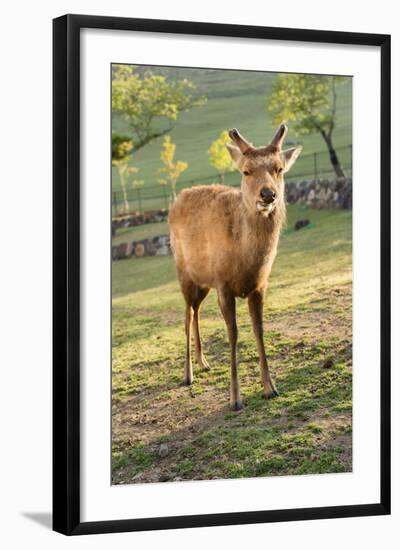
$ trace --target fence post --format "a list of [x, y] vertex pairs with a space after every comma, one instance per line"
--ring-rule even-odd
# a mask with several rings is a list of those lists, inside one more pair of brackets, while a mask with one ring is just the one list
[[115, 191], [113, 193], [113, 199], [114, 213], [114, 217], [117, 217], [118, 213], [117, 212], [117, 195]]
[[314, 180], [317, 181], [318, 177], [318, 172], [317, 157], [317, 153], [315, 152], [313, 153], [314, 161]]

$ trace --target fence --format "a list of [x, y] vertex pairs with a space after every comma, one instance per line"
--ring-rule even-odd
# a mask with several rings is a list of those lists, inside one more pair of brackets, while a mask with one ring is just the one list
[[[286, 182], [310, 179], [314, 180], [327, 179], [336, 177], [330, 162], [327, 150], [301, 155], [294, 167], [285, 178]], [[127, 189], [128, 212], [144, 212], [152, 210], [168, 209], [170, 198], [170, 191], [167, 186], [160, 184]], [[352, 176], [352, 145], [335, 148], [346, 176]], [[177, 183], [177, 192], [194, 185], [220, 182], [221, 180], [217, 173], [192, 180], [182, 180]], [[113, 191], [112, 195], [113, 211], [113, 217], [126, 213], [125, 200], [122, 191]], [[223, 184], [235, 187], [240, 185], [240, 175], [237, 171], [224, 174]]]

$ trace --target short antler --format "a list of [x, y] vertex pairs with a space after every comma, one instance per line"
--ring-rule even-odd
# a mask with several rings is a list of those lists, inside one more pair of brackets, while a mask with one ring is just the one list
[[239, 147], [240, 151], [244, 154], [245, 153], [250, 149], [252, 148], [252, 146], [239, 132], [236, 128], [229, 130], [229, 136], [235, 144]]
[[284, 140], [287, 134], [288, 130], [287, 126], [285, 124], [281, 124], [277, 130], [271, 142], [271, 145], [278, 147], [276, 148], [281, 148]]

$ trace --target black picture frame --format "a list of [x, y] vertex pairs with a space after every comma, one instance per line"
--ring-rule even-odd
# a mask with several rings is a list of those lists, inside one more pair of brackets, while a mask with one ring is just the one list
[[[65, 15], [53, 21], [53, 260], [53, 530], [70, 535], [210, 526], [380, 515], [390, 514], [390, 36], [386, 35], [222, 24], [79, 15]], [[380, 47], [381, 55], [381, 247], [381, 339], [380, 390], [381, 410], [380, 473], [381, 493], [379, 502], [358, 505], [228, 513], [89, 522], [81, 522], [80, 517], [80, 31], [85, 28], [250, 38], [371, 46]]]

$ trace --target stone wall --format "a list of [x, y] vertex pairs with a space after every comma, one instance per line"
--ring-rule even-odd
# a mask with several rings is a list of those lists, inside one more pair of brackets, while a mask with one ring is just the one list
[[118, 260], [132, 257], [155, 256], [163, 256], [171, 254], [170, 241], [169, 235], [160, 235], [152, 238], [135, 241], [130, 242], [112, 246], [112, 260]]
[[[286, 196], [287, 202], [291, 204], [296, 203], [302, 203], [312, 207], [321, 208], [352, 208], [352, 178], [349, 177], [336, 180], [306, 180], [299, 182], [289, 182], [285, 184]], [[112, 220], [113, 231], [119, 228], [166, 221], [168, 216], [168, 211], [164, 209], [142, 213], [132, 213]]]
[[333, 181], [325, 180], [308, 180], [300, 182], [292, 182], [286, 183], [286, 199], [289, 204], [300, 203], [315, 208], [343, 208], [348, 209], [352, 208], [352, 178], [344, 178]]
[[[286, 199], [289, 204], [299, 203], [315, 208], [343, 208], [348, 209], [352, 208], [352, 178], [345, 178], [334, 181], [324, 180], [307, 180], [300, 182], [292, 182], [286, 183]], [[156, 256], [162, 256], [171, 254], [170, 241], [169, 235], [160, 235], [155, 237], [112, 246], [112, 260], [118, 260], [131, 257]], [[165, 221], [168, 215], [167, 210], [161, 210], [140, 214], [131, 214], [113, 221], [113, 233], [118, 228]]]

